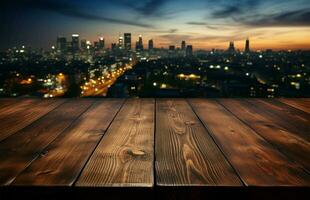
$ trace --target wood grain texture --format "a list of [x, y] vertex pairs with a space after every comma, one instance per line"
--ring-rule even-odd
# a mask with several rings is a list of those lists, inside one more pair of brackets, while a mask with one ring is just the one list
[[0, 113], [2, 113], [5, 108], [12, 106], [20, 99], [14, 98], [0, 98]]
[[11, 185], [37, 185], [60, 186], [71, 186], [79, 175], [86, 162], [101, 138], [115, 115], [120, 108], [123, 102], [122, 98], [117, 100], [105, 100], [97, 101], [85, 112], [67, 129], [61, 134], [46, 148], [41, 156], [31, 163], [31, 165], [22, 172]]
[[34, 121], [38, 119], [46, 114], [50, 111], [54, 109], [58, 106], [64, 102], [64, 100], [55, 99], [51, 100], [40, 100], [28, 99], [30, 100], [26, 100], [22, 101], [21, 105], [15, 107], [15, 106], [7, 111], [0, 114], [0, 141], [1, 141], [30, 124]]
[[302, 138], [298, 137], [298, 135], [277, 125], [273, 123], [262, 115], [263, 111], [243, 100], [229, 99], [220, 99], [219, 102], [223, 105], [229, 110], [236, 116], [254, 130], [260, 135], [286, 155], [293, 161], [295, 161], [303, 165], [306, 170], [310, 173], [310, 156], [304, 156], [306, 155], [310, 155], [310, 143]]
[[262, 110], [265, 117], [275, 124], [280, 126], [294, 133], [298, 134], [298, 136], [304, 139], [308, 142], [310, 142], [310, 114], [304, 112], [291, 107], [275, 100], [269, 99], [247, 99], [247, 101], [251, 103], [254, 106]]
[[42, 150], [60, 134], [82, 113], [92, 104], [93, 100], [75, 100], [73, 101], [68, 101], [46, 115], [32, 124], [23, 129], [19, 131], [15, 134], [0, 142], [0, 185], [6, 185], [11, 183], [21, 171], [25, 169], [34, 159], [41, 155], [43, 156]]
[[156, 101], [156, 166], [156, 171], [157, 185], [166, 186], [193, 186], [197, 185], [204, 186], [238, 186], [242, 185], [240, 180], [230, 165], [216, 145], [187, 102], [183, 99], [166, 100], [160, 99]]
[[250, 186], [309, 186], [310, 182], [309, 174], [305, 173], [303, 169], [298, 165], [290, 161], [277, 150], [275, 149], [254, 131], [236, 118], [222, 106], [213, 100], [197, 99], [191, 99], [190, 102], [195, 111], [221, 148], [240, 176], [245, 183]]
[[[0, 109], [0, 119], [4, 119], [8, 117], [16, 115], [16, 113], [19, 113], [25, 110], [30, 108], [30, 107], [41, 100], [37, 99], [30, 98], [28, 99], [23, 99], [21, 100], [15, 99], [15, 101], [14, 103], [14, 99], [7, 99], [7, 103], [4, 102], [4, 106]], [[11, 102], [13, 103], [8, 103]]]
[[149, 187], [153, 186], [154, 180], [153, 174], [154, 148], [154, 99], [128, 99], [116, 117], [90, 159], [82, 173], [76, 184], [78, 186], [88, 186], [97, 187], [101, 186], [124, 187]]
[[279, 101], [281, 101], [281, 102], [296, 108], [297, 109], [301, 110], [310, 114], [310, 101], [306, 99], [301, 99], [293, 98], [295, 99], [285, 98], [276, 99]]

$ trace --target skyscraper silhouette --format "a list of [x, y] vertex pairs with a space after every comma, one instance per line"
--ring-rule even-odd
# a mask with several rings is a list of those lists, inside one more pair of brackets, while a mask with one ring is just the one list
[[186, 42], [184, 41], [182, 41], [181, 45], [181, 49], [184, 51], [186, 48]]
[[250, 42], [248, 38], [246, 40], [245, 48], [245, 52], [248, 53], [250, 52]]
[[140, 51], [138, 50], [142, 51], [144, 47], [143, 46], [142, 34], [141, 36], [140, 34], [139, 39], [136, 43], [136, 50], [137, 50]]
[[72, 43], [71, 41], [72, 47], [72, 51], [73, 53], [77, 53], [78, 52], [80, 47], [79, 46], [79, 35], [77, 34], [72, 34]]
[[126, 50], [131, 50], [131, 33], [124, 33], [124, 46]]
[[152, 39], [150, 41], [149, 39], [148, 45], [148, 49], [151, 50], [154, 48], [154, 43]]
[[104, 37], [99, 37], [99, 42], [98, 46], [99, 44], [99, 49], [102, 50], [103, 50], [105, 46], [105, 42]]
[[58, 37], [57, 40], [57, 50], [63, 53], [67, 51], [67, 41], [66, 37]]
[[232, 40], [229, 44], [228, 52], [235, 52], [235, 48], [234, 43]]

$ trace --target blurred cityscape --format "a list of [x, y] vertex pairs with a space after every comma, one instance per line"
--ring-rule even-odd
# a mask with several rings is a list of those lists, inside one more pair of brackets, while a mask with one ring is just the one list
[[144, 41], [141, 35], [133, 46], [131, 33], [126, 33], [120, 36], [118, 42], [107, 45], [104, 37], [99, 37], [97, 41], [92, 42], [82, 38], [77, 34], [73, 34], [71, 38], [61, 37], [57, 38], [54, 45], [48, 51], [33, 49], [27, 46], [14, 47], [0, 53], [0, 97], [36, 96], [46, 98], [61, 97], [176, 97], [266, 97], [270, 98], [279, 97], [310, 97], [310, 51], [296, 51], [285, 50], [281, 51], [265, 50], [252, 50], [249, 39], [244, 38], [244, 49], [236, 49], [233, 42], [227, 43], [227, 49], [199, 50], [184, 41], [180, 41], [179, 45], [172, 45], [166, 48], [155, 48], [155, 40]]

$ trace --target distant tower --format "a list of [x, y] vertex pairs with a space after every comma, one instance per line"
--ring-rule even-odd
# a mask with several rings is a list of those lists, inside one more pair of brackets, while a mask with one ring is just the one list
[[87, 51], [87, 42], [84, 38], [82, 41], [81, 39], [81, 49], [85, 51], [86, 49]]
[[99, 42], [98, 46], [100, 50], [104, 50], [105, 45], [105, 41], [103, 36], [101, 37], [99, 37]]
[[79, 35], [77, 34], [72, 34], [72, 52], [75, 53], [79, 51]]
[[142, 51], [144, 47], [143, 46], [143, 42], [142, 37], [140, 34], [139, 39], [136, 44], [136, 50], [138, 50]]
[[62, 53], [66, 52], [67, 50], [67, 41], [66, 37], [58, 37], [57, 40], [57, 50], [61, 52]]
[[148, 45], [148, 49], [151, 50], [154, 48], [154, 43], [152, 39], [150, 41], [149, 39]]
[[113, 51], [117, 50], [116, 49], [117, 44], [116, 43], [112, 43], [111, 46], [111, 50]]
[[248, 53], [250, 52], [250, 42], [248, 38], [246, 40], [245, 48], [245, 52]]
[[175, 45], [170, 45], [169, 48], [170, 51], [175, 51]]
[[228, 52], [235, 52], [234, 42], [230, 42], [228, 50]]
[[184, 51], [186, 48], [186, 42], [184, 41], [182, 41], [181, 45], [181, 49]]
[[192, 45], [188, 45], [186, 48], [186, 56], [192, 56], [193, 54], [193, 46]]
[[124, 43], [123, 37], [121, 36], [120, 35], [118, 45], [119, 49], [123, 49]]
[[99, 46], [99, 42], [98, 41], [94, 41], [94, 44], [93, 44], [95, 48], [95, 50], [100, 50]]
[[131, 50], [131, 33], [124, 33], [124, 46], [126, 50]]

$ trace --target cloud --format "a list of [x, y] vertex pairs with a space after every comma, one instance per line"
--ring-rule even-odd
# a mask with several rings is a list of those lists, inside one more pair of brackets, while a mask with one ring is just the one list
[[175, 33], [179, 30], [177, 29], [170, 29], [169, 32], [171, 33]]
[[163, 29], [155, 30], [152, 29], [148, 30], [143, 31], [145, 32], [152, 33], [167, 34], [171, 34], [175, 33], [179, 31], [179, 29], [174, 29], [176, 28], [172, 29], [165, 29], [167, 30]]
[[229, 17], [233, 15], [242, 13], [243, 12], [241, 7], [233, 6], [228, 6], [223, 9], [216, 11], [212, 13], [212, 16], [218, 18], [222, 18]]
[[29, 8], [36, 9], [44, 10], [60, 14], [65, 16], [72, 17], [73, 17], [86, 20], [99, 21], [111, 23], [127, 25], [140, 27], [147, 28], [152, 28], [151, 24], [146, 24], [135, 21], [119, 19], [115, 18], [104, 17], [104, 16], [94, 14], [88, 11], [86, 11], [80, 8], [74, 4], [71, 4], [63, 2], [48, 0], [32, 0], [34, 1], [19, 0], [21, 1], [15, 0], [15, 3], [18, 3], [24, 6]]
[[240, 21], [246, 25], [253, 26], [263, 27], [278, 26], [283, 26], [281, 27], [290, 26], [310, 26], [310, 8], [306, 8], [308, 9], [301, 9], [292, 11], [288, 11], [274, 14], [266, 15], [258, 17], [239, 18], [238, 21]]
[[159, 38], [161, 38], [165, 40], [166, 42], [166, 44], [177, 44], [184, 40], [189, 40], [193, 38], [192, 35], [182, 34], [166, 34], [164, 35], [160, 35]]
[[200, 22], [190, 21], [191, 22], [187, 22], [186, 24], [191, 25], [204, 26], [205, 26], [208, 24], [204, 22]]
[[207, 19], [211, 18], [223, 20], [226, 20], [226, 23], [243, 26], [262, 27], [269, 27], [274, 26], [283, 27], [306, 26], [310, 26], [310, 4], [305, 4], [305, 1], [301, 0], [289, 1], [284, 0], [279, 3], [274, 0], [265, 1], [261, 0], [254, 0], [256, 1], [248, 0], [234, 0], [228, 1], [222, 0], [218, 0], [218, 3], [213, 2], [212, 7], [214, 11], [207, 17]]
[[164, 14], [162, 11], [163, 6], [169, 1], [172, 1], [170, 0], [141, 0], [137, 1], [129, 0], [117, 0], [113, 3], [117, 3], [119, 5], [128, 7], [134, 10], [140, 14], [147, 17], [151, 16], [154, 17], [154, 16], [158, 17], [162, 17]]
[[214, 18], [232, 18], [233, 16], [237, 16], [246, 15], [249, 13], [254, 14], [252, 13], [256, 13], [257, 9], [258, 8], [264, 4], [265, 2], [261, 0], [232, 0], [228, 1], [224, 0], [217, 0], [219, 1], [215, 1], [211, 4], [214, 6], [213, 9], [214, 11], [211, 12], [211, 17]]
[[152, 15], [159, 11], [162, 6], [168, 1], [166, 0], [151, 0], [149, 1], [148, 1], [141, 7], [140, 8], [141, 13], [145, 15]]

